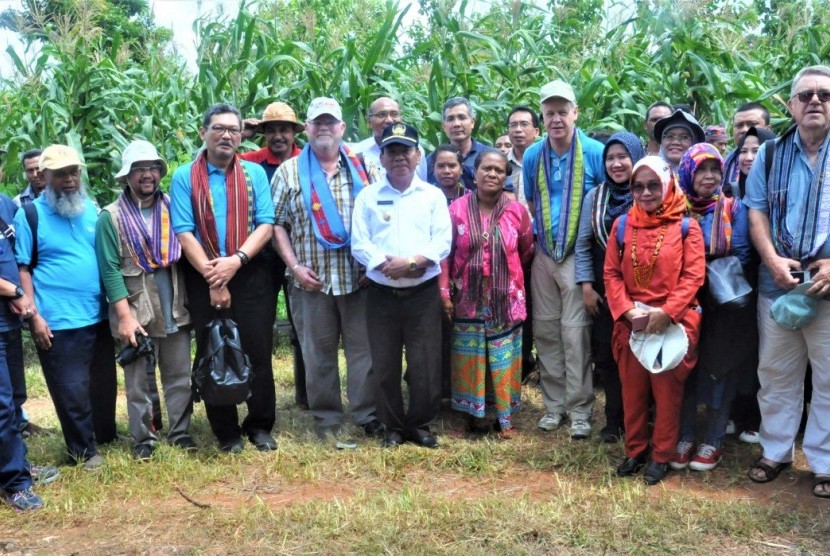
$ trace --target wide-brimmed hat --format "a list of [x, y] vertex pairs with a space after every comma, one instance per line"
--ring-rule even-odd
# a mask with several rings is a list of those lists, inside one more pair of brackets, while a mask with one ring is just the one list
[[55, 144], [44, 149], [39, 158], [39, 170], [56, 170], [72, 166], [87, 166], [81, 160], [76, 150], [68, 146]]
[[[629, 341], [630, 349], [642, 366], [648, 371], [655, 374], [670, 370], [678, 366], [688, 352], [689, 340], [684, 328], [678, 324], [671, 324], [660, 334], [640, 332], [632, 332]], [[652, 308], [639, 302], [635, 302], [635, 307], [647, 310]]]
[[257, 125], [257, 131], [262, 132], [264, 124], [270, 122], [285, 123], [292, 124], [296, 132], [302, 132], [304, 129], [303, 123], [299, 122], [293, 109], [285, 103], [281, 102], [274, 102], [265, 107], [262, 118]]
[[815, 284], [811, 280], [801, 284], [775, 300], [770, 309], [770, 315], [777, 324], [789, 330], [797, 330], [808, 324], [816, 317], [818, 300], [806, 294], [807, 290]]
[[687, 334], [680, 324], [670, 324], [662, 333], [658, 334], [639, 332], [632, 332], [629, 343], [632, 352], [644, 368], [650, 372], [656, 374], [673, 369], [679, 365], [687, 353], [689, 344]]
[[667, 130], [677, 127], [681, 127], [687, 129], [693, 137], [693, 144], [705, 142], [705, 132], [695, 117], [687, 112], [677, 109], [670, 116], [663, 118], [657, 121], [654, 128], [654, 136], [661, 142], [663, 135]]
[[168, 171], [167, 163], [159, 154], [154, 146], [147, 141], [141, 140], [132, 141], [122, 152], [122, 167], [115, 176], [116, 180], [121, 182], [125, 182], [133, 164], [139, 161], [153, 161], [157, 162], [162, 166], [160, 177], [164, 177]]

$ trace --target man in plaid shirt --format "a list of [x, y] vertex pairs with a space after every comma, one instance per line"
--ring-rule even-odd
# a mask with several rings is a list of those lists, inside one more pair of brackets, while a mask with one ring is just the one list
[[376, 416], [372, 377], [372, 367], [366, 324], [366, 290], [361, 286], [365, 281], [364, 272], [350, 254], [350, 235], [353, 206], [358, 191], [379, 179], [374, 169], [366, 169], [362, 161], [341, 141], [345, 130], [341, 107], [333, 98], [316, 98], [309, 105], [305, 128], [309, 141], [300, 155], [283, 163], [274, 175], [272, 186], [276, 214], [275, 236], [279, 252], [286, 264], [290, 287], [290, 306], [305, 362], [309, 409], [314, 417], [316, 432], [322, 437], [338, 434], [344, 421], [338, 365], [338, 346], [342, 337], [347, 366], [347, 392], [353, 423], [363, 427], [367, 435], [374, 436], [382, 434], [382, 427]]

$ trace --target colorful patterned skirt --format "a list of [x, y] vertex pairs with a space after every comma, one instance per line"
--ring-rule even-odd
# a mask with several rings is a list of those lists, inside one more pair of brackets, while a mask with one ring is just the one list
[[451, 404], [453, 409], [482, 419], [485, 415], [486, 408], [494, 409], [502, 431], [512, 427], [511, 415], [519, 410], [521, 399], [522, 343], [522, 322], [494, 328], [485, 319], [454, 319], [451, 348], [452, 384]]

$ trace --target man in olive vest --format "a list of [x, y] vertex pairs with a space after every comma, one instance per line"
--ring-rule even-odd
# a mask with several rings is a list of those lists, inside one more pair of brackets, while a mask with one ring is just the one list
[[190, 314], [184, 306], [185, 298], [184, 277], [177, 264], [183, 252], [170, 223], [169, 198], [159, 190], [160, 179], [167, 174], [167, 166], [152, 144], [145, 141], [134, 141], [122, 152], [122, 168], [114, 178], [125, 186], [118, 200], [103, 209], [99, 216], [96, 232], [96, 251], [100, 270], [110, 307], [110, 320], [113, 336], [121, 341], [123, 346], [137, 347], [148, 338], [153, 342], [154, 359], [140, 356], [124, 365], [125, 382], [130, 433], [134, 442], [133, 455], [142, 461], [150, 458], [159, 439], [152, 426], [153, 413], [147, 367], [158, 360], [169, 420], [168, 441], [188, 451], [197, 448], [188, 433], [191, 413], [190, 364]]

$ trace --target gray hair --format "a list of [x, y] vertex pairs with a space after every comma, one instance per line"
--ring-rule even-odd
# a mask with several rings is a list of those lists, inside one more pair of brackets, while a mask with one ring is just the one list
[[442, 112], [442, 119], [446, 118], [446, 111], [457, 106], [462, 105], [467, 107], [470, 118], [475, 118], [475, 112], [470, 102], [467, 98], [463, 97], [453, 97], [446, 101], [443, 107]]
[[814, 75], [822, 76], [830, 78], [830, 67], [823, 65], [812, 65], [814, 66], [809, 66], [802, 69], [797, 73], [792, 82], [791, 90], [789, 98], [793, 98], [796, 94], [796, 88], [800, 80], [807, 76]]

